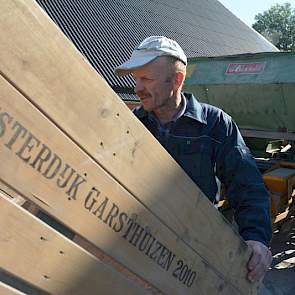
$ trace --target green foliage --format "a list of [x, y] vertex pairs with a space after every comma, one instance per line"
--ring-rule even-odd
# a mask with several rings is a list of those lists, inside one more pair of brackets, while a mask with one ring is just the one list
[[277, 4], [273, 6], [268, 10], [255, 16], [255, 22], [252, 27], [282, 51], [295, 51], [295, 9], [292, 8], [290, 3], [286, 3], [281, 5]]

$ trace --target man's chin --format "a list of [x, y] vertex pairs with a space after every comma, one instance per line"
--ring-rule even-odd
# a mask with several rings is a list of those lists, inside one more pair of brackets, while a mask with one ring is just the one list
[[148, 112], [152, 111], [153, 110], [152, 106], [148, 103], [143, 101], [141, 101], [141, 104], [144, 110]]

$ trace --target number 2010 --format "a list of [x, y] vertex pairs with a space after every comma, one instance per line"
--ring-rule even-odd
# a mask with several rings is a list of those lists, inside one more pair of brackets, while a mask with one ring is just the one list
[[191, 287], [196, 277], [196, 272], [188, 268], [188, 265], [184, 264], [182, 260], [178, 260], [177, 264], [177, 268], [173, 271], [172, 275], [188, 287]]

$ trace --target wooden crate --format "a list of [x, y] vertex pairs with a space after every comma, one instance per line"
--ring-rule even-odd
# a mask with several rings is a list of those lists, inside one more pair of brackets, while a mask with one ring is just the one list
[[[7, 225], [0, 230], [0, 267], [3, 272], [39, 290], [52, 294], [142, 294], [146, 293], [183, 294], [244, 294], [256, 294], [257, 286], [246, 281], [246, 265], [250, 255], [246, 245], [179, 166], [151, 135], [48, 17], [33, 0], [0, 0], [0, 25], [1, 31], [0, 54], [0, 159], [1, 163], [0, 176], [2, 196], [0, 200], [1, 224]], [[66, 237], [34, 216], [39, 209], [71, 231], [75, 237]], [[30, 203], [23, 204], [27, 210], [11, 202], [10, 194], [22, 197]], [[9, 294], [13, 292], [6, 282], [0, 286]]]

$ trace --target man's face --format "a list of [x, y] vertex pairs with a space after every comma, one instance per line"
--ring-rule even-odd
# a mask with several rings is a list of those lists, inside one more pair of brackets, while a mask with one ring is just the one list
[[144, 109], [149, 112], [153, 111], [156, 112], [161, 109], [163, 110], [169, 105], [174, 94], [174, 79], [173, 74], [169, 66], [165, 57], [164, 58], [160, 57], [144, 66], [134, 70], [132, 72], [134, 78], [136, 83], [135, 91], [138, 96], [139, 97]]

